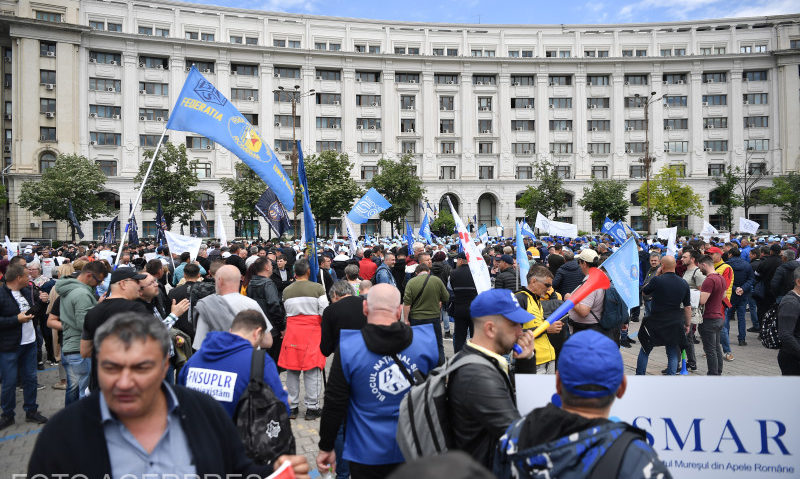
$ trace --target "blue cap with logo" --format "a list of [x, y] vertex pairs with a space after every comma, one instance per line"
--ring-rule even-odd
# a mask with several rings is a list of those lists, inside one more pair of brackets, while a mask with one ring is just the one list
[[470, 308], [471, 317], [480, 317], [494, 315], [501, 315], [511, 321], [522, 324], [526, 323], [534, 319], [533, 315], [520, 307], [518, 302], [511, 291], [506, 289], [492, 289], [483, 292], [473, 299]]
[[622, 357], [616, 344], [608, 337], [596, 331], [590, 330], [585, 330], [572, 335], [563, 345], [558, 360], [558, 369], [561, 383], [568, 392], [575, 396], [586, 398], [596, 398], [615, 394], [621, 383], [624, 376], [624, 367]]

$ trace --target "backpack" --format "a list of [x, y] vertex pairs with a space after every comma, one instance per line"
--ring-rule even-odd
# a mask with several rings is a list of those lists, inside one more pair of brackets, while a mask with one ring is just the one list
[[245, 448], [246, 455], [258, 464], [269, 464], [280, 456], [286, 454], [295, 455], [295, 442], [286, 406], [263, 381], [265, 355], [266, 351], [254, 349], [251, 361], [251, 372], [248, 385], [237, 404], [234, 415], [234, 421]]
[[455, 359], [449, 360], [443, 365], [431, 370], [427, 378], [422, 381], [410, 381], [412, 386], [400, 404], [396, 438], [400, 449], [406, 461], [434, 455], [444, 454], [452, 444], [452, 429], [449, 424], [448, 412], [447, 389], [449, 375], [466, 364], [489, 364], [488, 361], [475, 354], [467, 354]]
[[770, 349], [781, 349], [781, 341], [779, 336], [778, 319], [778, 305], [776, 304], [769, 308], [762, 318], [761, 325], [761, 329], [759, 333], [759, 339], [764, 347]]
[[614, 286], [612, 285], [604, 292], [603, 311], [600, 318], [597, 318], [600, 326], [607, 330], [612, 330], [618, 328], [624, 323], [628, 321], [630, 317], [629, 309]]

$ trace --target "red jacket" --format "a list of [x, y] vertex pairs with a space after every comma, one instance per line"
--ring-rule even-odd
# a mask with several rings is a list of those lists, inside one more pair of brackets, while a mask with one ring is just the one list
[[367, 280], [372, 280], [377, 270], [377, 266], [370, 258], [364, 257], [359, 263], [359, 275], [362, 279]]

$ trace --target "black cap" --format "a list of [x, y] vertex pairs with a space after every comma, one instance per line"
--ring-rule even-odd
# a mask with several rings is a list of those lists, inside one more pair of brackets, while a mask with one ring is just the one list
[[145, 279], [147, 276], [143, 274], [138, 274], [135, 269], [128, 267], [122, 267], [112, 272], [110, 282], [110, 284], [113, 284], [123, 280], [129, 279], [140, 280]]
[[458, 252], [456, 256], [457, 259], [461, 259], [466, 260], [467, 258], [465, 253], [463, 252]]
[[506, 262], [507, 264], [512, 265], [514, 264], [514, 259], [511, 255], [505, 254], [504, 254], [500, 257], [500, 261]]

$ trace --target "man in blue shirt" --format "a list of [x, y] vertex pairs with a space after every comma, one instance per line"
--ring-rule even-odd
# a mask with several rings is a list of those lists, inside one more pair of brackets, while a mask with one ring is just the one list
[[[254, 347], [262, 345], [267, 326], [261, 311], [243, 310], [236, 315], [231, 326], [230, 332], [220, 331], [212, 331], [207, 334], [200, 349], [190, 358], [181, 370], [179, 376], [179, 384], [207, 394], [215, 398], [232, 418], [241, 395], [245, 392], [250, 376], [251, 359]], [[275, 363], [270, 356], [266, 354], [264, 368], [264, 382], [287, 407], [287, 414], [290, 414], [287, 392], [283, 388]]]

